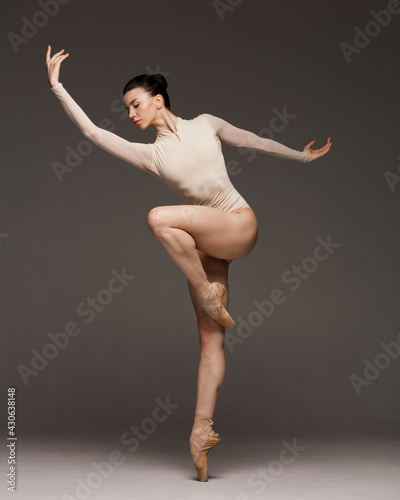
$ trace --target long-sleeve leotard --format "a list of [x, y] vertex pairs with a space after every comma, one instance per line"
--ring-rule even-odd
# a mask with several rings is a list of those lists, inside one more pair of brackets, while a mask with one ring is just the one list
[[199, 115], [192, 119], [184, 119], [177, 116], [177, 134], [169, 130], [158, 131], [154, 143], [138, 143], [129, 141], [109, 131], [95, 125], [65, 89], [60, 81], [50, 89], [56, 95], [68, 116], [87, 138], [109, 153], [152, 175], [165, 184], [180, 197], [184, 204], [208, 206], [231, 212], [240, 208], [251, 207], [235, 188], [228, 175], [221, 147], [221, 141], [240, 148], [249, 149], [279, 157], [304, 162], [309, 162], [308, 153], [291, 149], [273, 140], [261, 137], [251, 132], [235, 127], [222, 119], [206, 113]]

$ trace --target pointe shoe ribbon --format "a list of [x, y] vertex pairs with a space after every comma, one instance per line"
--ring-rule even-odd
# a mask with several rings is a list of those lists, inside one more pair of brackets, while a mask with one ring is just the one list
[[203, 482], [208, 481], [208, 452], [221, 441], [219, 434], [214, 432], [211, 427], [214, 422], [212, 420], [202, 416], [195, 416], [195, 425], [203, 421], [204, 425], [193, 428], [189, 443], [196, 443], [200, 448], [197, 454], [197, 458], [194, 462], [195, 467], [199, 480]]
[[213, 288], [213, 292], [214, 297], [206, 299], [198, 294], [199, 301], [203, 309], [214, 319], [223, 326], [229, 329], [233, 328], [235, 326], [235, 322], [227, 311], [222, 303], [225, 292], [225, 287], [222, 283], [218, 282], [213, 282], [209, 284]]

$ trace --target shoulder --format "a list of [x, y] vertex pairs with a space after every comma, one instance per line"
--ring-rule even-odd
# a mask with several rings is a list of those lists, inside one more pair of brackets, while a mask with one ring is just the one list
[[216, 133], [220, 128], [221, 126], [221, 119], [211, 114], [207, 113], [202, 113], [196, 118], [200, 118], [206, 121], [212, 128]]
[[211, 130], [217, 135], [223, 126], [226, 125], [226, 122], [220, 118], [214, 115], [207, 113], [203, 113], [196, 116], [196, 117], [186, 121], [194, 123], [205, 123], [207, 128]]
[[200, 117], [207, 120], [207, 121], [211, 123], [214, 119], [218, 119], [215, 116], [208, 113], [203, 113], [197, 116]]

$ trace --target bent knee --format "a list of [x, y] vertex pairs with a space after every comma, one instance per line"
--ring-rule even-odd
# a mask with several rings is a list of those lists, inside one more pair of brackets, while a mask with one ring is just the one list
[[148, 212], [147, 220], [148, 226], [153, 235], [157, 235], [164, 226], [165, 228], [166, 220], [166, 211], [165, 207], [155, 207]]

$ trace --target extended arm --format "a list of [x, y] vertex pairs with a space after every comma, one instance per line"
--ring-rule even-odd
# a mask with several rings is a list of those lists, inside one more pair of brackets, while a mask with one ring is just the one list
[[52, 92], [56, 95], [68, 116], [87, 138], [106, 151], [115, 156], [139, 168], [148, 172], [152, 170], [152, 153], [151, 144], [136, 143], [128, 141], [111, 132], [97, 126], [93, 123], [78, 104], [73, 99], [63, 86], [62, 82], [59, 82], [51, 87]]
[[[278, 142], [268, 138], [261, 137], [252, 132], [238, 128], [234, 126], [222, 119], [209, 114], [202, 115], [216, 132], [220, 140], [230, 145], [253, 150], [266, 154], [282, 158], [300, 161], [306, 163], [316, 158], [317, 156], [309, 147], [316, 141], [313, 141], [306, 146], [307, 151], [300, 151], [292, 149]], [[327, 150], [323, 154], [329, 150], [330, 144], [328, 139], [328, 146], [324, 146]], [[321, 151], [318, 156], [323, 156]]]

